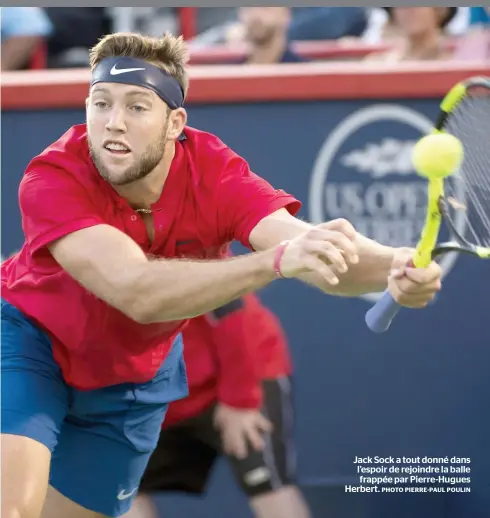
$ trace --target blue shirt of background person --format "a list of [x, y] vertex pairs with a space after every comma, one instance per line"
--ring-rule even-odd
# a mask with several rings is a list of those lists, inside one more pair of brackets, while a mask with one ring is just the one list
[[8, 39], [14, 37], [34, 36], [45, 37], [50, 36], [52, 29], [52, 25], [49, 19], [42, 9], [37, 7], [3, 7], [1, 10], [1, 39], [2, 43]]
[[349, 36], [355, 37], [363, 34], [367, 26], [368, 20], [368, 15], [366, 7], [292, 7], [292, 13], [291, 22], [288, 29], [288, 39], [298, 41], [317, 40], [335, 40]]
[[308, 62], [309, 60], [293, 51], [290, 46], [287, 46], [281, 58], [278, 62], [279, 63], [293, 63]]
[[490, 26], [490, 17], [489, 8], [481, 7], [470, 7], [470, 25], [472, 28], [478, 26], [483, 26], [487, 28]]
[[1, 37], [1, 67], [2, 71], [28, 69], [31, 60], [39, 47], [51, 33], [53, 29], [51, 22], [43, 9], [36, 7], [3, 7], [1, 10], [0, 25]]

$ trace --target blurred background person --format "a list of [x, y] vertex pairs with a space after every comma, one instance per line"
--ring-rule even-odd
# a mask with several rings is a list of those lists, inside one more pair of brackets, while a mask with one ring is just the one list
[[452, 58], [452, 53], [447, 44], [447, 27], [456, 14], [457, 7], [385, 7], [389, 17], [389, 22], [384, 30], [384, 35], [389, 43], [393, 43], [393, 48], [386, 52], [369, 54], [366, 60], [384, 61], [388, 62], [428, 60], [443, 60]]
[[99, 39], [112, 31], [112, 21], [105, 7], [48, 7], [44, 9], [51, 22], [53, 29], [47, 40], [47, 68], [62, 68], [89, 67], [89, 49], [96, 44]]
[[248, 43], [249, 47], [248, 56], [241, 62], [248, 64], [260, 64], [283, 63], [299, 62], [306, 61], [292, 50], [289, 43], [288, 34], [288, 30], [291, 20], [291, 9], [287, 7], [241, 7], [239, 10], [240, 28], [243, 32], [243, 40]]
[[43, 9], [36, 7], [2, 7], [0, 19], [1, 21], [1, 66], [2, 70], [20, 70], [29, 68], [30, 61], [39, 47], [52, 32], [53, 28], [49, 19]]
[[[287, 37], [288, 41], [336, 40], [348, 36], [352, 37], [361, 35], [366, 28], [367, 20], [367, 8], [361, 7], [293, 7], [289, 9], [287, 31]], [[230, 10], [225, 13], [229, 19], [198, 33], [190, 43], [192, 48], [203, 48], [214, 45], [231, 45], [245, 42], [246, 27], [240, 11], [247, 8], [238, 8], [234, 14]], [[258, 7], [255, 9], [280, 9], [277, 7]], [[197, 19], [199, 28], [199, 19], [205, 16], [198, 13]], [[204, 11], [212, 8], [202, 8], [197, 11]]]
[[139, 494], [126, 518], [157, 518], [157, 512], [151, 499], [152, 494], [168, 491], [179, 491], [197, 495], [205, 492], [214, 463], [220, 455], [227, 455], [237, 482], [248, 497], [251, 509], [257, 518], [309, 518], [310, 514], [302, 495], [295, 483], [295, 457], [293, 432], [294, 420], [291, 385], [292, 368], [286, 336], [278, 318], [262, 304], [256, 295], [247, 295], [207, 314], [191, 320], [183, 333], [185, 358], [190, 392], [188, 397], [170, 405], [156, 449], [152, 455], [140, 487]]
[[210, 33], [199, 36], [194, 40], [195, 46], [204, 47], [211, 43], [210, 36], [215, 45], [219, 41], [228, 45], [245, 46], [247, 50], [245, 58], [239, 59], [238, 64], [263, 64], [299, 62], [307, 61], [292, 50], [288, 33], [291, 22], [292, 10], [288, 7], [240, 7], [238, 11], [238, 20], [220, 27]]
[[470, 7], [470, 22], [468, 34], [462, 38], [457, 43], [454, 57], [465, 61], [472, 60], [490, 60], [490, 7]]
[[[367, 26], [360, 38], [349, 38], [349, 40], [372, 45], [378, 45], [382, 43], [388, 43], [396, 42], [400, 35], [399, 30], [396, 29], [393, 19], [385, 8], [377, 7], [367, 8]], [[468, 29], [470, 21], [470, 7], [458, 7], [455, 15], [448, 23], [445, 29], [448, 36], [454, 37], [458, 37], [465, 34]]]
[[288, 38], [292, 41], [331, 40], [336, 40], [347, 37], [356, 37], [362, 35], [367, 26], [368, 16], [368, 9], [364, 7], [292, 7], [292, 19], [288, 31]]

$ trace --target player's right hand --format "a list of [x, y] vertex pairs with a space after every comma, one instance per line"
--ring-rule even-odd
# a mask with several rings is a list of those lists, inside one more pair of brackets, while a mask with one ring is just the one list
[[319, 274], [330, 284], [335, 285], [339, 283], [338, 273], [346, 273], [350, 264], [355, 264], [359, 261], [355, 242], [357, 233], [351, 224], [344, 219], [337, 219], [315, 226], [301, 235], [289, 241], [282, 256], [279, 266], [281, 274], [288, 278], [311, 272]]
[[407, 265], [414, 256], [415, 250], [410, 248], [399, 248], [395, 250], [391, 273], [388, 279], [388, 288], [394, 300], [404, 307], [415, 308], [424, 308], [432, 301], [441, 288], [441, 277], [442, 273], [440, 265], [433, 261], [427, 268], [412, 268]]

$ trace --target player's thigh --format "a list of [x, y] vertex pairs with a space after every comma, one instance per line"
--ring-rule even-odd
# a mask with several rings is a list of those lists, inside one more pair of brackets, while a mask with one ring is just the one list
[[229, 459], [238, 482], [244, 492], [250, 497], [258, 496], [273, 491], [290, 486], [295, 483], [296, 457], [293, 437], [294, 417], [292, 401], [291, 380], [287, 377], [283, 377], [272, 380], [267, 380], [263, 382], [264, 401], [262, 411], [265, 416], [272, 422], [273, 428], [272, 432], [264, 434], [265, 446], [262, 451], [257, 451], [250, 448], [247, 457], [241, 460], [230, 455]]
[[71, 410], [63, 425], [59, 442], [53, 456], [50, 483], [57, 491], [83, 508], [110, 517], [120, 516], [127, 512], [138, 490], [143, 473], [156, 446], [163, 421], [169, 402], [187, 395], [187, 382], [182, 352], [182, 343], [179, 337], [155, 378], [146, 384], [123, 384], [92, 391], [73, 391]]
[[122, 518], [160, 518], [159, 512], [153, 498], [147, 494], [143, 493], [139, 493], [134, 500], [130, 509]]
[[[199, 416], [162, 429], [157, 446], [151, 457], [140, 485], [140, 493], [150, 494], [156, 492], [177, 491], [195, 494], [200, 494], [204, 492], [212, 468], [219, 453], [216, 448], [207, 444], [202, 440], [203, 424]], [[204, 429], [204, 435], [208, 432]]]
[[1, 305], [1, 389], [2, 402], [1, 407], [2, 495], [2, 517], [17, 516], [32, 518], [39, 518], [47, 488], [51, 456], [51, 452], [57, 443], [62, 422], [67, 412], [68, 404], [68, 389], [63, 381], [60, 370], [53, 358], [51, 345], [47, 336], [14, 307], [2, 300]]
[[47, 495], [41, 517], [42, 518], [105, 518], [105, 515], [86, 509], [72, 501], [50, 486], [48, 489]]

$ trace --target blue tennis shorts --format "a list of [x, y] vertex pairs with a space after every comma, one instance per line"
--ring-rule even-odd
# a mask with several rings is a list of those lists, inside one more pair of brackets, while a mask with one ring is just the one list
[[13, 306], [1, 300], [1, 395], [1, 432], [29, 437], [47, 446], [52, 452], [50, 484], [62, 494], [83, 507], [111, 517], [120, 516], [129, 510], [152, 452], [156, 447], [164, 417], [169, 403], [188, 395], [187, 379], [183, 357], [183, 345], [181, 335], [175, 340], [171, 350], [154, 379], [144, 384], [127, 383], [90, 391], [79, 391], [65, 384], [58, 364], [54, 361], [50, 339], [21, 312]]

